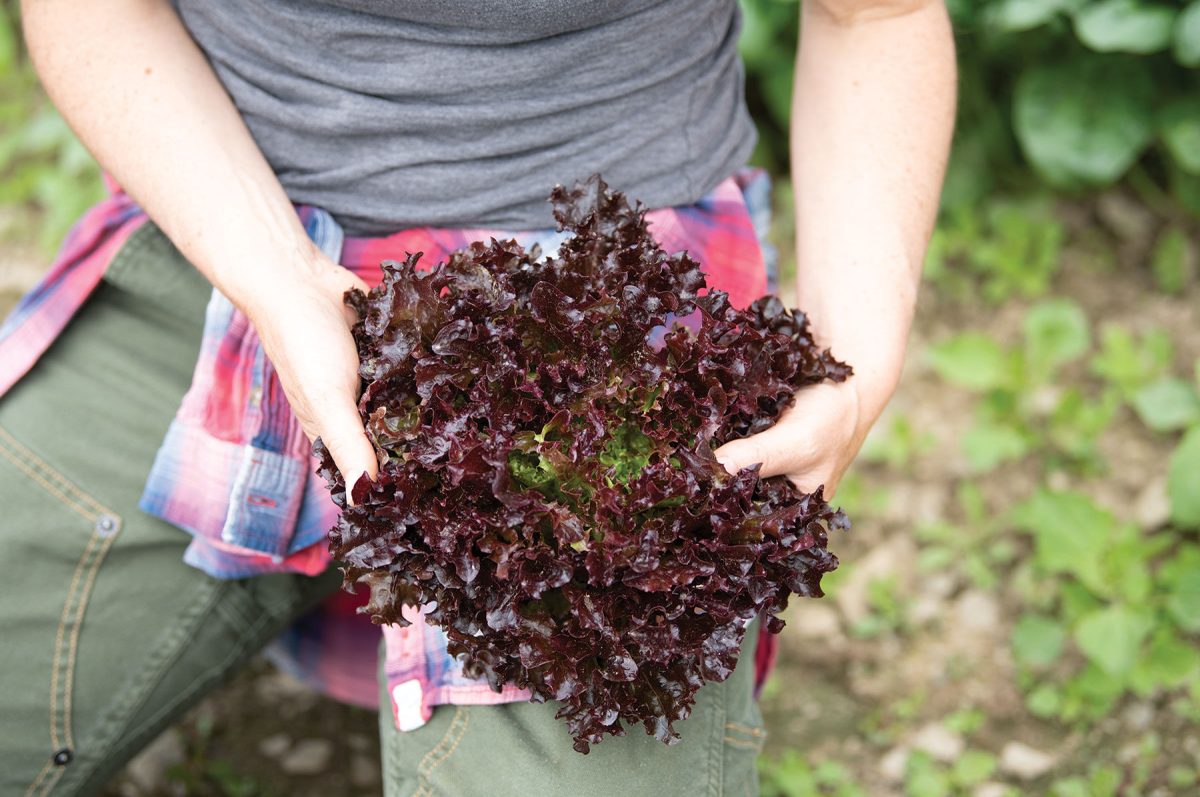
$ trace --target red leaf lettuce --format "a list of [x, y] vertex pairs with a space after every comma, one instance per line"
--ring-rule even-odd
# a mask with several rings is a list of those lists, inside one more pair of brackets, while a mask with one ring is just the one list
[[827, 530], [849, 525], [817, 492], [805, 495], [783, 477], [759, 479], [757, 466], [730, 476], [711, 453], [720, 443], [769, 428], [799, 388], [825, 380], [843, 381], [851, 369], [814, 345], [805, 316], [766, 296], [742, 311], [731, 306], [724, 291], [707, 290], [700, 264], [684, 253], [667, 256], [649, 234], [643, 212], [595, 177], [571, 190], [556, 188], [552, 196], [559, 227], [574, 233], [551, 258], [509, 241], [477, 242], [428, 270], [418, 271], [419, 252], [402, 263], [385, 262], [383, 281], [367, 295], [352, 290], [346, 297], [362, 319], [354, 328], [365, 386], [358, 406], [381, 465], [377, 480], [359, 478], [348, 506], [345, 482], [319, 440], [316, 449], [341, 518], [329, 537], [349, 589], [364, 581], [372, 591], [366, 610], [377, 623], [403, 623], [402, 604], [427, 606], [426, 620], [443, 628], [468, 674], [530, 689], [537, 700], [557, 700], [579, 752], [636, 721], [664, 743], [679, 739], [672, 723], [687, 717], [699, 686], [731, 675], [747, 624], [758, 615], [777, 633], [789, 595], [820, 596], [820, 577], [838, 564], [826, 548]]

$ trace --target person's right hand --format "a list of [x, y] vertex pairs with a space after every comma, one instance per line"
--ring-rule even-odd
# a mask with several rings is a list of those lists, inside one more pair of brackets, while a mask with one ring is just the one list
[[356, 275], [316, 252], [306, 258], [305, 268], [296, 269], [296, 278], [257, 292], [244, 303], [244, 310], [254, 324], [265, 351], [273, 365], [293, 411], [311, 441], [320, 436], [347, 484], [347, 495], [364, 471], [372, 479], [377, 475], [377, 460], [357, 411], [359, 359], [350, 328], [356, 319], [352, 310], [343, 303], [344, 292], [353, 287], [366, 291], [368, 286]]

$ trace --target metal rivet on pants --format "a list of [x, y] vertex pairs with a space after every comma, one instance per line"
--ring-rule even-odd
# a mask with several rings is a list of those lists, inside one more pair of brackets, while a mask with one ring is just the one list
[[108, 536], [116, 532], [118, 528], [118, 519], [111, 515], [103, 514], [96, 520], [96, 530], [102, 536]]
[[58, 766], [64, 766], [70, 763], [73, 759], [73, 751], [69, 748], [63, 748], [54, 753], [53, 758], [53, 763]]

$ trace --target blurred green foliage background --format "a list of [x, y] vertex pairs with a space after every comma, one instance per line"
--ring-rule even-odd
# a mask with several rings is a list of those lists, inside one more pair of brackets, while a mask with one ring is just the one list
[[[1159, 187], [1200, 213], [1200, 2], [1137, 0], [952, 0], [948, 2], [957, 38], [960, 72], [960, 107], [954, 155], [944, 197], [947, 207], [976, 201], [996, 190], [1019, 188], [1037, 180], [1059, 190], [1076, 192], [1105, 187], [1129, 178], [1151, 191]], [[786, 66], [795, 56], [798, 0], [743, 0], [744, 26], [741, 48], [748, 72], [748, 94], [762, 133], [759, 161], [778, 173], [786, 169], [786, 134], [792, 78]]]
[[[1200, 194], [1200, 0], [950, 0], [960, 63], [959, 119], [940, 220], [931, 244], [909, 366], [898, 394], [838, 494], [856, 523], [838, 549], [844, 566], [828, 580], [828, 598], [798, 605], [790, 616], [783, 659], [764, 701], [771, 736], [762, 760], [764, 795], [779, 797], [894, 795], [909, 797], [1150, 797], [1200, 794]], [[0, 279], [10, 259], [46, 261], [69, 226], [102, 192], [97, 168], [41, 92], [21, 45], [13, 0], [0, 0]], [[254, 704], [255, 684], [241, 684], [175, 730], [186, 754], [165, 771], [162, 789], [197, 794], [315, 794], [312, 778], [288, 778], [247, 734], [272, 707]], [[776, 174], [776, 243], [787, 262], [791, 244], [786, 135], [798, 14], [798, 0], [742, 0], [748, 98], [762, 135], [755, 159]], [[337, 737], [342, 730], [301, 715], [290, 718], [291, 733]], [[113, 794], [159, 794], [127, 776]]]

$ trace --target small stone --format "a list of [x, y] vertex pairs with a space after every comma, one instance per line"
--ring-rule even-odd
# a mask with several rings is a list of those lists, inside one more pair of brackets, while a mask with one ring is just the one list
[[255, 683], [255, 691], [261, 702], [270, 707], [276, 713], [286, 717], [293, 717], [310, 709], [321, 700], [321, 695], [317, 690], [288, 674], [277, 671], [259, 677]]
[[1148, 702], [1133, 702], [1123, 712], [1123, 720], [1130, 729], [1137, 731], [1143, 731], [1149, 728], [1155, 719], [1155, 708]]
[[163, 792], [166, 782], [166, 773], [169, 768], [186, 760], [186, 750], [180, 734], [175, 729], [169, 729], [163, 733], [131, 760], [126, 766], [125, 777], [144, 794], [155, 794]]
[[902, 745], [893, 748], [880, 759], [879, 768], [881, 775], [890, 782], [898, 783], [903, 780], [910, 751], [908, 747]]
[[1031, 780], [1039, 777], [1053, 768], [1057, 761], [1057, 757], [1016, 741], [1008, 741], [1001, 752], [999, 767], [1004, 772], [1024, 780]]
[[959, 629], [977, 632], [991, 632], [998, 626], [1000, 615], [1000, 608], [995, 598], [986, 592], [972, 589], [963, 593], [955, 603], [954, 610]]
[[947, 572], [931, 574], [922, 580], [921, 590], [922, 594], [941, 600], [948, 598], [954, 591], [958, 583], [958, 579], [954, 574]]
[[919, 592], [908, 609], [908, 620], [915, 626], [923, 626], [941, 619], [946, 611], [946, 602], [957, 586], [958, 580], [954, 574], [947, 572], [933, 574], [922, 580], [918, 586]]
[[1062, 392], [1062, 388], [1054, 385], [1045, 385], [1032, 391], [1029, 398], [1030, 409], [1036, 416], [1049, 416], [1060, 404]]
[[261, 740], [258, 745], [258, 751], [265, 757], [273, 759], [277, 759], [283, 756], [287, 752], [291, 745], [291, 737], [284, 733], [276, 733]]
[[1170, 517], [1170, 502], [1167, 490], [1166, 478], [1161, 476], [1150, 480], [1141, 491], [1135, 501], [1134, 508], [1134, 518], [1142, 529], [1148, 531], [1156, 530], [1166, 525]]
[[1009, 787], [1005, 784], [993, 781], [986, 781], [976, 785], [972, 792], [972, 797], [1006, 797], [1012, 793]]
[[794, 626], [796, 635], [807, 639], [820, 640], [828, 640], [841, 635], [841, 625], [836, 611], [831, 607], [815, 602], [805, 602], [796, 609], [789, 617], [789, 625]]
[[1125, 765], [1131, 765], [1138, 760], [1142, 752], [1140, 741], [1136, 740], [1132, 740], [1127, 742], [1118, 749], [1115, 755], [1115, 760], [1119, 763]]
[[1055, 470], [1046, 477], [1046, 481], [1047, 485], [1051, 490], [1059, 492], [1068, 491], [1071, 487], [1071, 482], [1067, 473], [1061, 470]]
[[367, 755], [356, 754], [351, 757], [349, 775], [352, 784], [357, 788], [366, 789], [377, 785], [381, 781], [380, 763]]
[[871, 582], [913, 572], [916, 553], [915, 542], [907, 535], [897, 535], [874, 547], [859, 559], [831, 593], [848, 626], [853, 627], [872, 614], [869, 595]]
[[284, 773], [295, 776], [314, 775], [324, 771], [333, 758], [334, 746], [331, 741], [324, 739], [303, 739], [296, 742], [292, 748], [280, 761], [280, 767]]
[[346, 738], [346, 743], [350, 750], [361, 753], [365, 753], [369, 751], [371, 746], [371, 741], [366, 735], [359, 733], [351, 733]]
[[1104, 193], [1097, 198], [1095, 209], [1102, 223], [1126, 243], [1139, 247], [1145, 246], [1150, 242], [1157, 222], [1154, 214], [1133, 197], [1121, 191], [1114, 190]]
[[908, 620], [914, 626], [919, 627], [927, 625], [940, 617], [945, 609], [944, 602], [928, 594], [923, 593], [911, 604], [908, 614]]
[[911, 740], [913, 748], [924, 751], [936, 760], [946, 763], [956, 760], [965, 750], [965, 742], [961, 736], [951, 731], [939, 723], [931, 723], [922, 727]]

